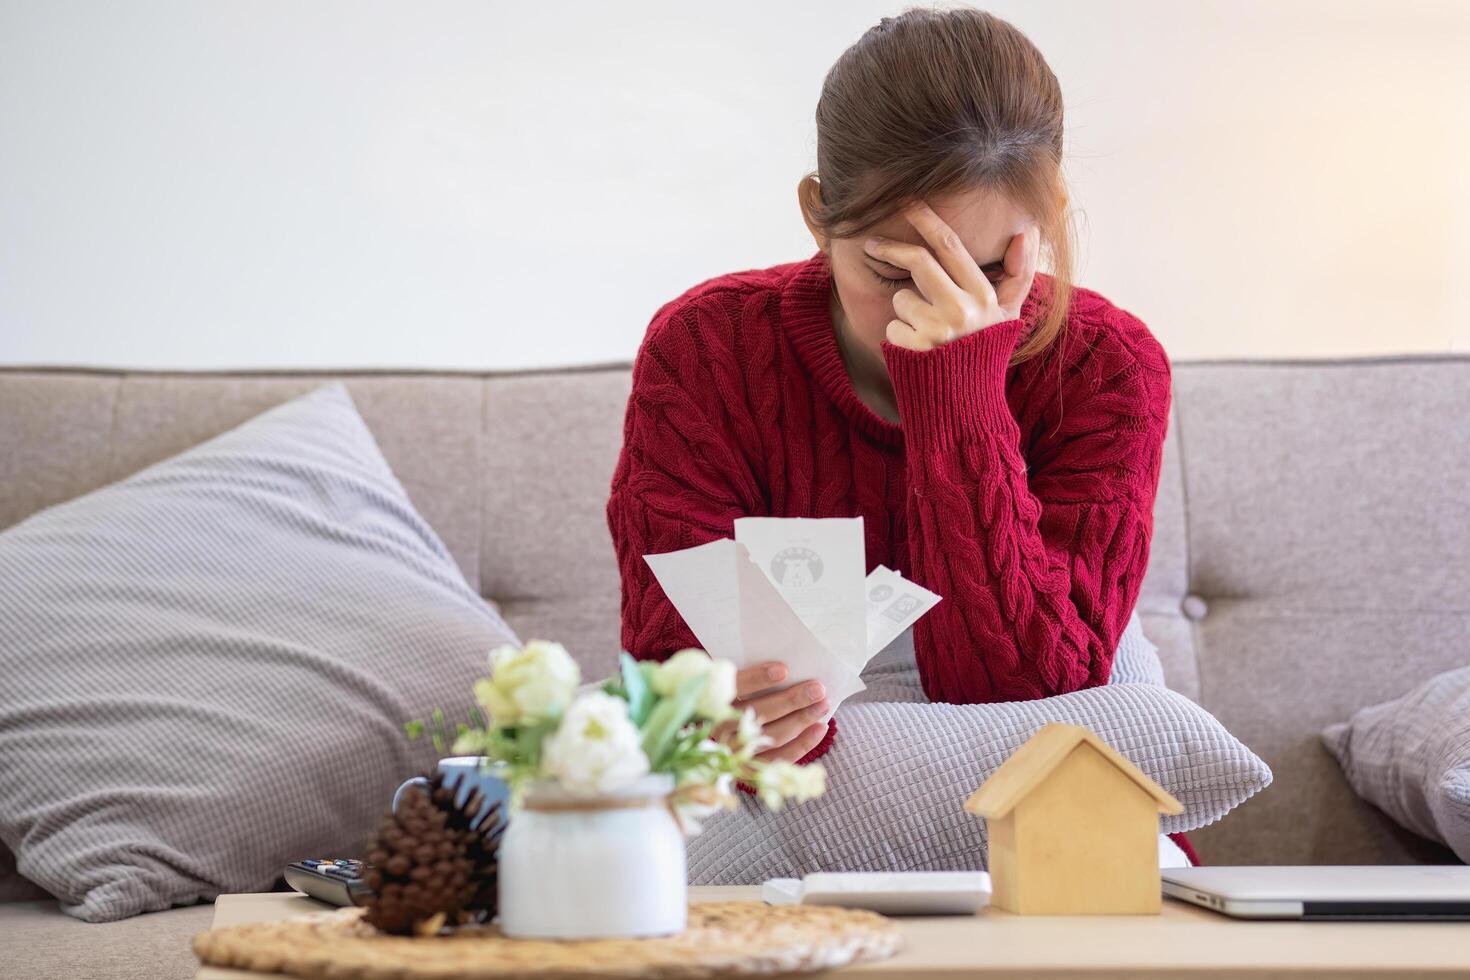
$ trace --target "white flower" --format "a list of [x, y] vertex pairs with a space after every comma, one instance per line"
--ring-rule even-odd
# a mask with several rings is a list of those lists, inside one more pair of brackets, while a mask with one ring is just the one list
[[481, 755], [486, 752], [485, 734], [477, 730], [469, 730], [458, 735], [450, 750], [455, 756], [466, 755]]
[[758, 752], [774, 743], [774, 739], [766, 735], [754, 709], [747, 706], [741, 714], [738, 722], [736, 757], [744, 761], [749, 760]]
[[555, 718], [571, 700], [581, 679], [580, 670], [576, 662], [560, 643], [533, 639], [521, 649], [507, 643], [489, 652], [491, 676], [475, 683], [473, 692], [490, 717], [492, 725], [503, 728]]
[[763, 766], [756, 776], [756, 788], [762, 803], [772, 810], [781, 810], [789, 796], [799, 803], [821, 795], [825, 790], [825, 771], [820, 765], [812, 764], [804, 766], [785, 761], [776, 761]]
[[566, 711], [557, 730], [543, 743], [542, 774], [556, 779], [569, 789], [590, 794], [606, 793], [631, 783], [649, 772], [649, 762], [641, 746], [641, 734], [629, 717], [626, 700], [600, 691], [594, 691], [579, 696]]
[[658, 666], [651, 682], [656, 694], [665, 697], [672, 696], [685, 683], [693, 678], [704, 676], [709, 677], [696, 707], [696, 717], [719, 721], [729, 716], [732, 702], [736, 694], [736, 668], [732, 661], [712, 658], [704, 651], [697, 648], [687, 648], [679, 651]]
[[700, 778], [691, 778], [684, 782], [684, 789], [675, 793], [675, 808], [678, 822], [686, 835], [692, 836], [702, 832], [702, 822], [718, 810], [723, 809], [732, 810], [738, 805], [732, 792], [733, 778], [728, 772], [719, 775], [713, 785]]

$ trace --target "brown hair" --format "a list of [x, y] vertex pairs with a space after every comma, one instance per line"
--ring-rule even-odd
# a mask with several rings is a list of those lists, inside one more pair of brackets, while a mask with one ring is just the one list
[[896, 17], [884, 17], [841, 55], [826, 76], [816, 110], [817, 161], [820, 201], [809, 204], [809, 220], [830, 237], [856, 237], [894, 216], [910, 201], [983, 187], [1003, 194], [1039, 222], [1043, 254], [1051, 261], [1052, 290], [1044, 296], [1044, 316], [1012, 356], [1012, 365], [1042, 352], [1062, 331], [1072, 291], [1073, 229], [1062, 176], [1063, 106], [1059, 84], [1038, 49], [1015, 27], [992, 14], [973, 8], [911, 7]]

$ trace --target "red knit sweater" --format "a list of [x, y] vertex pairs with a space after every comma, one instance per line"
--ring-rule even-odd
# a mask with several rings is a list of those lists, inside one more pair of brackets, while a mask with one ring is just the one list
[[[607, 513], [622, 577], [622, 646], [636, 657], [660, 659], [697, 642], [641, 557], [732, 536], [736, 516], [863, 517], [867, 566], [886, 565], [944, 597], [914, 628], [914, 648], [923, 688], [931, 702], [969, 703], [1035, 699], [1104, 684], [1145, 573], [1171, 393], [1170, 364], [1159, 342], [1139, 320], [1093, 291], [1077, 288], [1065, 330], [1042, 355], [1011, 368], [1007, 361], [1037, 316], [1050, 279], [1041, 273], [1019, 316], [921, 353], [882, 343], [903, 424], [889, 423], [858, 398], [839, 353], [828, 305], [831, 283], [827, 256], [820, 251], [803, 261], [732, 273], [699, 283], [657, 310], [638, 353]], [[836, 732], [834, 719], [823, 742], [802, 761], [822, 755]]]

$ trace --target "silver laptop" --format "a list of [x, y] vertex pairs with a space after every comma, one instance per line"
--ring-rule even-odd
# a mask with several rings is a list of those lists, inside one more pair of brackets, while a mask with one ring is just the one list
[[1218, 866], [1161, 868], [1163, 894], [1236, 917], [1317, 920], [1470, 920], [1470, 865], [1409, 865], [1405, 866]]

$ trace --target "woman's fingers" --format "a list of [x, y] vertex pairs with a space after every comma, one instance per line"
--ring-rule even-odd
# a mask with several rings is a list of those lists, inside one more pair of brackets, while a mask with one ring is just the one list
[[816, 702], [775, 720], [765, 725], [763, 731], [771, 739], [775, 748], [783, 747], [796, 739], [810, 726], [822, 721], [830, 709], [830, 704], [824, 697]]
[[808, 681], [776, 692], [734, 702], [733, 707], [739, 712], [748, 707], [753, 708], [759, 721], [763, 724], [779, 719], [816, 703], [824, 697], [825, 692], [819, 681]]
[[757, 664], [738, 671], [736, 675], [736, 698], [746, 698], [766, 690], [786, 679], [787, 669], [783, 663], [773, 661]]
[[823, 722], [809, 726], [798, 734], [795, 739], [783, 746], [766, 750], [756, 755], [757, 759], [768, 762], [780, 760], [794, 762], [800, 759], [817, 746], [825, 734], [828, 726]]
[[927, 335], [915, 329], [908, 323], [900, 319], [894, 319], [889, 321], [885, 329], [885, 336], [889, 343], [912, 350], [930, 350], [936, 345], [927, 339]]
[[[752, 708], [764, 734], [772, 740], [772, 746], [756, 758], [788, 757], [793, 760], [805, 755], [820, 739], [826, 727], [820, 720], [831, 710], [820, 681], [809, 681], [766, 693], [772, 686], [786, 679], [788, 671], [783, 663], [771, 661], [736, 671], [737, 696], [732, 706], [738, 713]], [[728, 740], [738, 729], [738, 722], [732, 719], [717, 724], [710, 735], [717, 740]]]
[[[921, 234], [932, 250], [932, 254], [954, 284], [978, 297], [987, 295], [992, 290], [989, 281], [968, 251], [959, 235], [924, 201], [918, 201], [905, 210], [905, 217]], [[926, 290], [925, 294], [933, 302], [935, 297]]]
[[904, 216], [922, 236], [926, 244], [915, 244], [880, 238], [868, 239], [863, 245], [868, 254], [909, 271], [917, 289], [899, 289], [891, 298], [896, 317], [885, 326], [887, 342], [913, 350], [928, 350], [990, 325], [1019, 317], [1022, 304], [1030, 292], [1039, 261], [1040, 229], [1034, 222], [1010, 238], [1002, 260], [1002, 277], [993, 285], [955, 231], [922, 199], [904, 209]]
[[926, 301], [913, 290], [905, 288], [898, 291], [894, 294], [892, 301], [899, 322], [927, 337], [931, 337], [938, 342], [946, 342], [952, 338], [953, 329], [946, 323], [936, 307]]
[[1039, 227], [1033, 224], [1023, 232], [1012, 237], [1004, 258], [1004, 277], [995, 285], [995, 293], [998, 303], [1013, 319], [1019, 316], [1021, 305], [1030, 291], [1038, 262], [1040, 238]]
[[922, 245], [896, 241], [880, 237], [865, 239], [864, 250], [871, 256], [889, 264], [907, 270], [927, 301], [937, 305], [951, 300], [959, 288], [937, 261], [933, 253]]
[[716, 724], [711, 730], [710, 737], [716, 741], [721, 742], [728, 742], [734, 735], [738, 729], [738, 721], [731, 719]]

